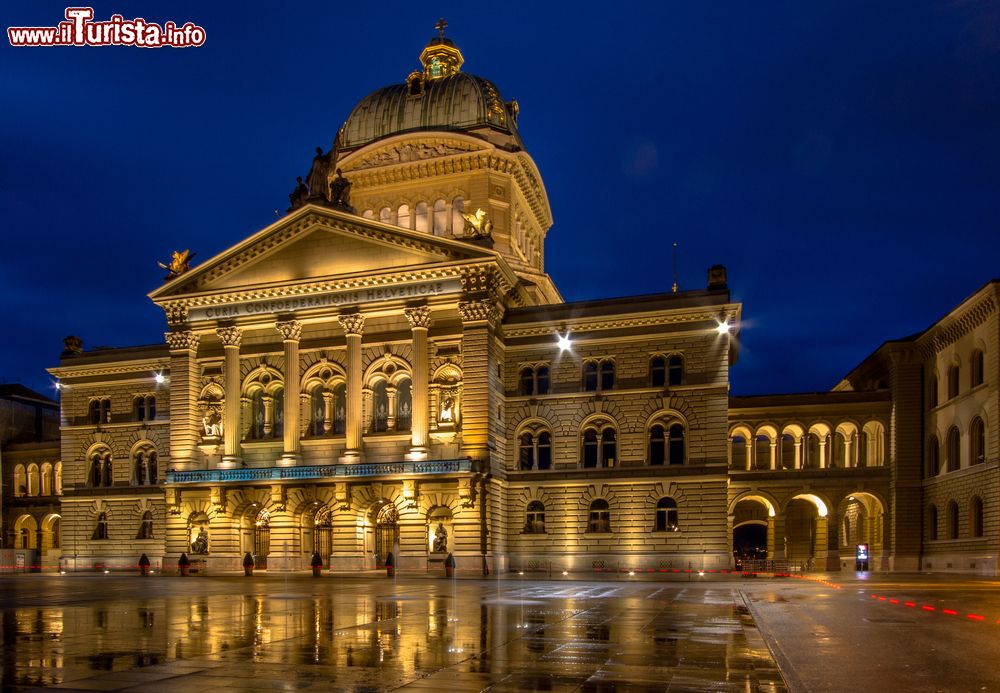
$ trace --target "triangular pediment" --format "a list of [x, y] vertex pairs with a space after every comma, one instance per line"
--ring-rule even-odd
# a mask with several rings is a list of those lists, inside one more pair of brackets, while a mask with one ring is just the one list
[[471, 244], [395, 227], [341, 212], [307, 205], [248, 239], [174, 279], [149, 295], [154, 300], [177, 298], [185, 295], [212, 292], [224, 293], [255, 287], [382, 274], [471, 260], [498, 259], [497, 253]]

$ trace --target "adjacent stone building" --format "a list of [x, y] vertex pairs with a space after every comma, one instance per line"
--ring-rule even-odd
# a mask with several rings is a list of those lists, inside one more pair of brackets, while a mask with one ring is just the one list
[[[461, 52], [441, 34], [420, 54], [422, 69], [364, 98], [291, 195], [286, 216], [192, 270], [177, 252], [164, 285], [149, 295], [167, 316], [164, 345], [87, 352], [72, 338], [53, 373], [62, 385], [63, 553], [68, 568], [128, 567], [143, 553], [169, 569], [185, 551], [202, 571], [236, 570], [248, 552], [262, 570], [306, 568], [314, 552], [335, 570], [357, 571], [384, 566], [390, 555], [402, 572], [436, 571], [453, 554], [460, 574], [511, 570], [550, 571], [729, 569], [734, 554], [818, 568], [852, 567], [855, 544], [869, 544], [875, 568], [996, 571], [996, 562], [977, 557], [997, 545], [996, 411], [998, 370], [995, 282], [918, 338], [886, 344], [829, 393], [729, 398], [729, 372], [737, 357], [742, 306], [730, 299], [725, 267], [710, 267], [704, 289], [565, 303], [544, 267], [544, 242], [553, 220], [541, 176], [517, 132], [518, 104], [503, 99], [493, 82], [464, 72]], [[954, 423], [962, 457], [952, 473], [950, 457], [925, 478], [926, 426], [947, 451]], [[928, 411], [924, 389], [932, 370], [949, 396]], [[958, 391], [950, 396], [951, 364], [958, 364]]]

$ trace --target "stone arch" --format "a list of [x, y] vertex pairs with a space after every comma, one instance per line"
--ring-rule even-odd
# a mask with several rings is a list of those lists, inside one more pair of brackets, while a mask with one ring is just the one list
[[262, 362], [249, 370], [243, 378], [241, 385], [241, 393], [242, 397], [248, 397], [258, 390], [262, 390], [267, 394], [272, 395], [284, 387], [284, 378], [280, 370], [273, 366]]
[[[657, 396], [647, 401], [638, 416], [633, 418], [636, 422], [623, 432], [634, 433], [648, 429], [650, 419], [656, 416], [657, 412], [672, 412], [683, 421], [686, 429], [690, 430], [698, 426], [697, 414], [684, 399], [673, 396]], [[644, 426], [640, 430], [639, 426]]]
[[369, 388], [381, 380], [396, 386], [402, 379], [409, 379], [413, 376], [410, 362], [398, 355], [385, 351], [381, 356], [372, 360], [364, 370], [363, 381], [364, 386]]
[[347, 382], [346, 369], [338, 362], [324, 358], [305, 368], [301, 381], [300, 394], [309, 394], [316, 386], [322, 386], [331, 389], [336, 386]]
[[38, 549], [38, 524], [34, 516], [28, 513], [23, 513], [17, 517], [14, 523], [14, 532], [16, 547], [21, 549], [30, 550]]
[[758, 426], [754, 434], [754, 437], [764, 436], [768, 438], [769, 442], [776, 442], [779, 434], [778, 434], [776, 426], [771, 424], [766, 423]]
[[[536, 420], [544, 422], [549, 426], [551, 431], [555, 434], [557, 417], [556, 411], [548, 405], [543, 403], [535, 404], [522, 403], [515, 411], [511, 412], [507, 426], [508, 436], [513, 436], [517, 434], [519, 430], [526, 422]], [[560, 434], [564, 433], [560, 430]]]
[[621, 510], [621, 501], [617, 498], [614, 487], [606, 484], [591, 484], [582, 491], [578, 498], [578, 503], [581, 508], [589, 508], [591, 503], [595, 500], [602, 499], [608, 502], [610, 508], [614, 511]]
[[52, 512], [45, 515], [40, 523], [41, 535], [41, 543], [40, 550], [45, 550], [61, 548], [61, 530], [62, 518], [60, 514]]
[[771, 517], [775, 516], [779, 509], [780, 505], [776, 497], [769, 493], [758, 489], [741, 491], [730, 501], [728, 509], [728, 514], [733, 515], [738, 504], [743, 501], [747, 500], [751, 500], [762, 503], [768, 510], [768, 515]]

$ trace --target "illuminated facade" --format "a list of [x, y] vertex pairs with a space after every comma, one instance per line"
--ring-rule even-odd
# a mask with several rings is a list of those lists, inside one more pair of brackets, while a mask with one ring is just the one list
[[911, 397], [883, 379], [847, 381], [831, 394], [729, 398], [729, 369], [735, 359], [741, 307], [730, 299], [724, 267], [710, 268], [705, 290], [565, 303], [544, 268], [544, 241], [552, 220], [542, 178], [517, 133], [518, 104], [503, 100], [493, 83], [462, 71], [462, 54], [442, 34], [421, 53], [423, 69], [362, 99], [295, 193], [287, 216], [192, 270], [177, 258], [167, 282], [149, 296], [165, 312], [169, 329], [163, 346], [85, 352], [72, 339], [55, 374], [62, 384], [63, 548], [79, 568], [133, 565], [141, 553], [170, 567], [184, 551], [206, 571], [237, 570], [248, 552], [262, 569], [304, 569], [315, 552], [335, 571], [379, 568], [391, 552], [400, 572], [436, 571], [452, 553], [460, 573], [504, 570], [721, 569], [731, 567], [733, 547], [765, 548], [769, 558], [839, 568], [854, 543], [870, 543], [879, 569], [917, 564], [921, 480], [905, 481], [897, 463], [900, 397]]

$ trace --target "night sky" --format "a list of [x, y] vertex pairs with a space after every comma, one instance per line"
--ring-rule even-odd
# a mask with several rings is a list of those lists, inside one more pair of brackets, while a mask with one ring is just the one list
[[[827, 390], [883, 341], [922, 330], [1000, 271], [1000, 2], [828, 2], [500, 3], [223, 3], [118, 1], [95, 3], [96, 16], [197, 23], [208, 32], [204, 47], [185, 49], [0, 47], [0, 309], [0, 382], [20, 382], [52, 394], [45, 367], [57, 365], [65, 335], [80, 335], [87, 347], [162, 343], [166, 320], [145, 295], [163, 282], [156, 261], [189, 247], [197, 265], [272, 222], [319, 144], [327, 149], [355, 103], [376, 88], [405, 80], [442, 15], [466, 59], [464, 70], [493, 80], [504, 98], [520, 101], [520, 131], [545, 180], [555, 220], [546, 243], [546, 266], [567, 301], [670, 291], [672, 242], [679, 242], [681, 289], [703, 288], [710, 264], [726, 264], [733, 298], [744, 303], [741, 357], [732, 372], [733, 394]], [[11, 0], [0, 13], [7, 26], [53, 26], [63, 18], [64, 3]]]

